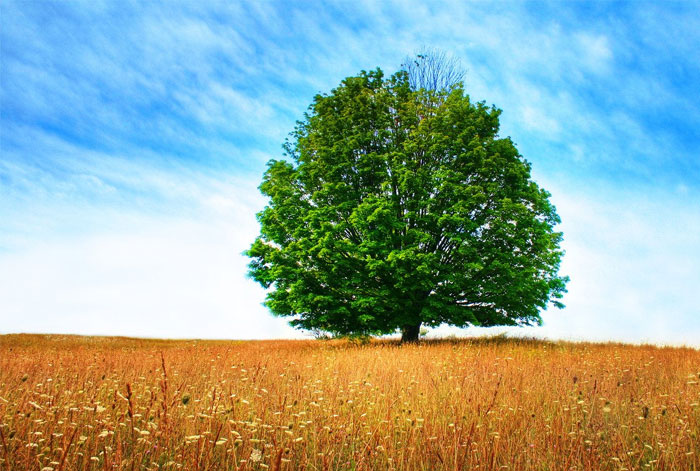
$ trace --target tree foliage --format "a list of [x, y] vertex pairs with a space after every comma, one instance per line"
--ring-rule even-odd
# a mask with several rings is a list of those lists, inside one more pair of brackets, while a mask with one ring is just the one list
[[539, 311], [551, 303], [559, 307], [567, 278], [559, 276], [561, 233], [553, 231], [559, 219], [547, 193], [530, 179], [530, 164], [520, 155], [510, 139], [498, 137], [500, 109], [472, 102], [460, 84], [434, 89], [411, 86], [409, 73], [404, 69], [387, 79], [379, 69], [347, 78], [329, 94], [317, 96], [285, 146], [287, 159], [270, 161], [260, 189], [270, 202], [258, 216], [262, 231], [246, 254], [252, 258], [249, 275], [268, 289], [266, 304], [275, 315], [293, 316], [292, 325], [343, 334], [385, 334], [401, 329], [405, 340], [416, 340], [421, 325], [491, 326], [541, 323]]

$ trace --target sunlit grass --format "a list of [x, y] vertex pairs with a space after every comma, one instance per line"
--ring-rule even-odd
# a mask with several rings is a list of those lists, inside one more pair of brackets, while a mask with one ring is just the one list
[[437, 341], [401, 346], [387, 341], [356, 345], [342, 341], [275, 341], [253, 342], [139, 340], [119, 338], [14, 335], [0, 337], [0, 469], [49, 471], [122, 469], [223, 470], [467, 469], [484, 470], [697, 470], [700, 451], [700, 352], [690, 349], [608, 344], [579, 344], [500, 339]]

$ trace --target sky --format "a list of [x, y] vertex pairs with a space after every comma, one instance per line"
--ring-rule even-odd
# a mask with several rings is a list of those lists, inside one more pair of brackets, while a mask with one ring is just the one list
[[[0, 333], [38, 332], [184, 338], [308, 338], [262, 307], [265, 291], [246, 276], [247, 260], [242, 254], [260, 230], [254, 215], [267, 204], [257, 189], [268, 160], [282, 157], [282, 145], [317, 93], [329, 93], [343, 78], [378, 67], [392, 74], [407, 57], [425, 48], [438, 48], [460, 61], [466, 71], [465, 89], [473, 99], [502, 108], [500, 136], [510, 136], [533, 169], [533, 180], [548, 190], [562, 220], [565, 254], [560, 272], [571, 277], [563, 308], [543, 311], [543, 327], [506, 329], [507, 334], [569, 339], [700, 345], [700, 2], [466, 2], [340, 1], [131, 2], [10, 0], [0, 5]], [[500, 334], [505, 329], [437, 327], [429, 336]]]

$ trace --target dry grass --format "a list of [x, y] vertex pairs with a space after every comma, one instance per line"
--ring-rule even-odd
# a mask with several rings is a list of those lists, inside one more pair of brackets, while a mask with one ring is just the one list
[[167, 341], [22, 335], [0, 337], [0, 470], [131, 470], [140, 469], [225, 470], [456, 469], [485, 470], [695, 470], [699, 469], [700, 352], [690, 349], [642, 347], [607, 344], [576, 344], [496, 339], [430, 342], [402, 347], [387, 341], [358, 346], [340, 341], [290, 341], [244, 342]]

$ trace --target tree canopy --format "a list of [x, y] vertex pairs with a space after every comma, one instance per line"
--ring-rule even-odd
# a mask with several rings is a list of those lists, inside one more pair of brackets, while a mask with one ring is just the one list
[[558, 307], [568, 278], [558, 275], [562, 234], [553, 229], [560, 220], [546, 192], [530, 179], [531, 165], [520, 155], [511, 139], [498, 137], [500, 109], [471, 101], [460, 83], [435, 90], [412, 87], [405, 69], [388, 78], [379, 69], [346, 78], [330, 94], [317, 95], [285, 146], [286, 158], [269, 162], [260, 189], [270, 202], [258, 215], [262, 230], [248, 251], [250, 276], [268, 289], [266, 304], [275, 315], [292, 316], [291, 325], [342, 334], [385, 334], [402, 330], [404, 340], [417, 340], [421, 325], [435, 326], [444, 323], [459, 326], [527, 325], [541, 323], [540, 310], [552, 304]]

